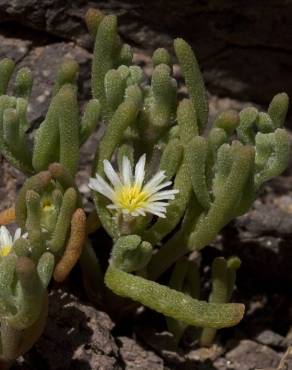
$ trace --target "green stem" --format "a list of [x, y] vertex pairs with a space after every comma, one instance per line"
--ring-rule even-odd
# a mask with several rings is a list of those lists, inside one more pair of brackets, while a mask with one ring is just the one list
[[186, 243], [184, 241], [183, 232], [179, 231], [167, 242], [164, 244], [152, 258], [148, 266], [148, 278], [152, 280], [156, 280], [171, 266], [180, 258], [185, 255], [189, 251], [186, 247]]
[[220, 328], [233, 326], [240, 322], [244, 313], [244, 305], [240, 304], [222, 304], [210, 303], [194, 299], [185, 294], [154, 282], [125, 272], [115, 268], [109, 265], [105, 277], [105, 284], [115, 293], [123, 297], [127, 297], [169, 317], [182, 321], [190, 325], [201, 327], [205, 327]]
[[188, 238], [192, 229], [193, 229], [201, 212], [202, 212], [202, 208], [199, 204], [196, 198], [192, 196], [189, 202], [192, 206], [188, 208], [184, 217], [180, 230], [164, 244], [152, 258], [148, 266], [148, 275], [149, 279], [153, 280], [157, 280], [159, 276], [163, 274], [166, 270], [180, 258], [189, 252], [187, 245]]
[[84, 248], [80, 258], [80, 263], [82, 271], [83, 281], [85, 289], [87, 294], [93, 302], [100, 305], [101, 303], [101, 298], [103, 294], [104, 289], [103, 274], [102, 270], [96, 255], [89, 241], [87, 241]]

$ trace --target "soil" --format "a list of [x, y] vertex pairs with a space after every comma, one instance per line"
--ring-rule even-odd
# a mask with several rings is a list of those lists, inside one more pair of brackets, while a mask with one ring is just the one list
[[[76, 267], [66, 284], [50, 286], [50, 305], [48, 321], [44, 333], [32, 349], [15, 363], [12, 370], [120, 370], [158, 370], [167, 369], [190, 370], [292, 370], [292, 285], [292, 250], [291, 246], [292, 222], [292, 162], [284, 175], [266, 184], [251, 210], [226, 226], [216, 241], [202, 251], [202, 264], [206, 278], [211, 273], [208, 267], [216, 255], [238, 255], [242, 261], [242, 266], [238, 274], [237, 287], [233, 301], [246, 303], [246, 314], [242, 322], [236, 327], [220, 331], [212, 348], [200, 348], [196, 340], [196, 334], [192, 328], [188, 328], [178, 347], [166, 329], [165, 321], [162, 316], [141, 308], [118, 318], [109, 316], [113, 308], [105, 312], [91, 304], [83, 289], [80, 268]], [[58, 65], [64, 57], [73, 56], [80, 64], [80, 107], [89, 96], [90, 56], [87, 50], [88, 40], [78, 28], [74, 26], [76, 19], [72, 14], [72, 28], [76, 31], [71, 39], [63, 29], [62, 37], [50, 31], [55, 17], [47, 18], [45, 25], [36, 23], [33, 27], [42, 31], [25, 28], [25, 32], [11, 32], [11, 25], [0, 34], [0, 57], [8, 56], [16, 60], [18, 66], [31, 66], [35, 78], [29, 114], [33, 129], [39, 124], [46, 111], [52, 86]], [[93, 208], [87, 184], [94, 152], [103, 128], [99, 126], [94, 134], [83, 147], [77, 180], [87, 211]], [[16, 194], [25, 178], [1, 157], [0, 196], [0, 210], [14, 205]], [[248, 101], [253, 94], [237, 94], [237, 100], [215, 95], [216, 88], [209, 93], [210, 108], [210, 122], [219, 111], [231, 108], [239, 110], [248, 104], [256, 105], [261, 100]], [[136, 47], [135, 60], [150, 76], [149, 50]], [[9, 22], [18, 22], [17, 13], [11, 11]], [[105, 235], [96, 235], [92, 238], [103, 238], [107, 242]], [[7, 11], [0, 1], [0, 11]], [[58, 28], [63, 23], [58, 19]]]

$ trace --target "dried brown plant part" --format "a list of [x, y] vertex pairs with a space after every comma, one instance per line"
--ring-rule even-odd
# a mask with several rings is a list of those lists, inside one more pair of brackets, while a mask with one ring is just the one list
[[63, 255], [59, 262], [57, 264], [54, 271], [54, 280], [58, 282], [63, 282], [67, 277], [74, 266], [78, 260], [81, 254], [84, 244], [86, 236], [86, 216], [83, 210], [79, 208], [74, 212], [71, 222], [71, 233]]
[[14, 222], [16, 217], [15, 212], [15, 207], [11, 207], [9, 208], [4, 210], [0, 212], [0, 225], [6, 225], [11, 223]]

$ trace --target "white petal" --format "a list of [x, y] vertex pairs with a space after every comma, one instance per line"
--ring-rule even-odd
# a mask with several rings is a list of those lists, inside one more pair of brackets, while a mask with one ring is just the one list
[[135, 215], [140, 216], [138, 215], [145, 216], [146, 214], [144, 208], [143, 206], [143, 208], [139, 208], [135, 210], [132, 214]]
[[170, 205], [169, 204], [167, 201], [163, 202], [157, 201], [153, 201], [155, 202], [150, 202], [150, 204], [154, 204], [160, 206], [166, 207]]
[[166, 176], [164, 171], [159, 171], [158, 173], [154, 175], [154, 177], [147, 182], [143, 188], [143, 191], [148, 192], [150, 192], [164, 180]]
[[[120, 175], [116, 172], [110, 162], [106, 160], [103, 161], [105, 175], [111, 184], [108, 184], [100, 175], [96, 174], [96, 178], [90, 178], [89, 185], [90, 188], [102, 194], [111, 200], [112, 204], [107, 205], [108, 209], [124, 213], [124, 214], [128, 215], [130, 214], [135, 217], [140, 216], [144, 216], [148, 213], [164, 218], [169, 204], [169, 200], [173, 200], [179, 191], [174, 189], [168, 190], [161, 190], [169, 187], [172, 183], [171, 181], [165, 181], [166, 177], [164, 171], [160, 171], [152, 177], [143, 188], [143, 183], [145, 176], [146, 155], [144, 153], [139, 159], [135, 166], [134, 177], [130, 160], [125, 156], [123, 156], [121, 173]], [[131, 210], [125, 205], [120, 203], [119, 191], [123, 191], [124, 186], [126, 191], [135, 186], [138, 187], [139, 190], [146, 193], [143, 201]]]
[[148, 200], [149, 202], [153, 202], [159, 200], [173, 200], [175, 198], [175, 194], [176, 194], [180, 191], [176, 190], [164, 190], [166, 191], [161, 191], [152, 195]]
[[132, 169], [130, 161], [126, 156], [124, 156], [122, 162], [122, 179], [124, 184], [126, 185], [130, 185], [132, 182]]
[[1, 226], [0, 229], [0, 246], [4, 245], [3, 234], [3, 230], [4, 226]]
[[155, 193], [156, 193], [162, 189], [171, 185], [172, 183], [171, 181], [167, 181], [162, 183], [161, 184], [156, 186], [157, 187], [153, 187], [151, 191], [148, 191], [148, 194], [151, 195]]
[[11, 235], [9, 231], [5, 226], [1, 226], [0, 231], [0, 242], [1, 246], [13, 245], [11, 244], [13, 243]]
[[149, 205], [145, 207], [145, 209], [146, 211], [151, 213], [159, 217], [165, 218], [165, 214], [166, 210], [164, 209], [158, 209], [154, 206], [153, 205]]
[[143, 154], [140, 158], [135, 167], [135, 183], [139, 188], [141, 187], [144, 180], [145, 172], [146, 154]]
[[166, 212], [166, 208], [164, 206], [160, 206], [155, 203], [151, 203], [144, 207], [145, 209], [151, 211]]
[[155, 202], [159, 200], [169, 200], [167, 201], [173, 200], [175, 199], [175, 195], [168, 195], [157, 193], [158, 194], [154, 194], [149, 200], [151, 202]]
[[115, 210], [119, 208], [119, 206], [115, 204], [110, 204], [106, 206], [108, 209], [115, 209]]
[[118, 175], [113, 168], [111, 164], [108, 160], [104, 160], [103, 162], [104, 166], [104, 171], [107, 177], [110, 181], [113, 184], [114, 188], [118, 188], [122, 186], [121, 180], [120, 179]]
[[89, 183], [89, 188], [102, 194], [111, 200], [113, 200], [115, 196], [114, 190], [112, 189], [100, 175], [96, 174], [96, 178], [90, 178]]
[[154, 212], [153, 214], [161, 218], [166, 218], [166, 215], [164, 213]]
[[13, 242], [14, 242], [21, 237], [21, 228], [17, 228], [14, 235]]

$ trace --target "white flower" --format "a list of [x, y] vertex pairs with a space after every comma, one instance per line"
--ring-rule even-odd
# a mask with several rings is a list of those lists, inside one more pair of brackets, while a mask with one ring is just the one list
[[171, 181], [164, 181], [166, 177], [164, 171], [160, 171], [153, 176], [147, 183], [143, 185], [145, 174], [145, 168], [146, 156], [144, 153], [140, 158], [135, 167], [135, 170], [133, 175], [131, 164], [127, 157], [123, 157], [122, 164], [122, 170], [120, 175], [117, 174], [108, 160], [103, 161], [104, 167], [104, 171], [112, 186], [110, 186], [98, 173], [95, 178], [90, 178], [89, 185], [91, 189], [100, 193], [111, 200], [112, 204], [106, 206], [111, 209], [135, 216], [145, 216], [148, 212], [160, 217], [165, 218], [166, 208], [169, 204], [168, 201], [174, 199], [179, 190], [161, 190], [172, 185]]
[[14, 242], [21, 237], [21, 229], [19, 228], [17, 228], [14, 235], [14, 238], [9, 231], [5, 226], [1, 226], [0, 229], [0, 257], [4, 257], [8, 255], [10, 252], [12, 248]]

